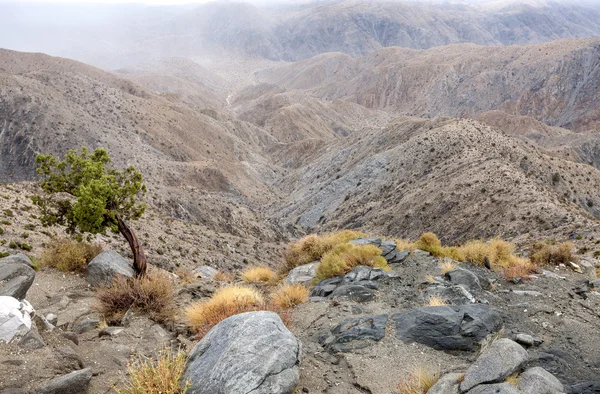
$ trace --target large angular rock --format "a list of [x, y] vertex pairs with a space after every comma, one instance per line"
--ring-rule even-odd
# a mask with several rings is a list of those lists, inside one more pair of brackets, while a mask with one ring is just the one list
[[35, 278], [35, 271], [33, 270], [31, 261], [25, 255], [15, 255], [0, 259], [0, 296], [6, 296], [13, 297], [19, 300], [24, 299], [28, 290], [32, 284]]
[[475, 274], [468, 270], [460, 268], [447, 272], [444, 276], [451, 284], [463, 287], [471, 293], [475, 295], [480, 293], [482, 289], [479, 279]]
[[135, 274], [133, 267], [128, 261], [115, 251], [109, 250], [105, 250], [96, 256], [87, 266], [87, 280], [90, 285], [97, 286], [110, 285], [115, 277], [119, 275], [130, 278], [134, 276]]
[[35, 394], [80, 394], [85, 393], [92, 377], [92, 369], [88, 367], [84, 369], [78, 370], [51, 380], [50, 382], [41, 388], [34, 391]]
[[474, 388], [467, 393], [471, 394], [525, 394], [519, 392], [513, 385], [507, 382], [502, 383], [492, 384], [486, 384], [478, 386]]
[[418, 342], [439, 350], [459, 350], [474, 351], [479, 349], [482, 342], [491, 334], [500, 330], [503, 324], [501, 316], [487, 306], [482, 304], [451, 306], [423, 307], [397, 313], [391, 315], [391, 319], [395, 322], [397, 336], [402, 340]]
[[11, 255], [4, 258], [0, 259], [0, 263], [19, 263], [24, 264], [28, 266], [33, 269], [35, 268], [33, 263], [29, 257], [24, 254], [20, 253], [12, 255]]
[[388, 316], [384, 314], [371, 317], [353, 318], [349, 318], [342, 321], [331, 332], [332, 335], [325, 339], [322, 343], [327, 350], [333, 352], [346, 352], [367, 347], [384, 338]]
[[569, 394], [596, 394], [600, 393], [600, 380], [596, 380], [594, 381], [589, 381], [579, 382], [570, 386], [566, 392]]
[[188, 394], [240, 394], [244, 393], [261, 394], [291, 394], [298, 382], [301, 344], [283, 324], [278, 315], [272, 312], [261, 311], [238, 314], [228, 318], [216, 325], [191, 351], [182, 380], [191, 382]]
[[312, 285], [313, 281], [316, 277], [316, 273], [319, 262], [317, 261], [315, 262], [299, 266], [290, 271], [286, 277], [285, 282], [289, 284], [293, 284], [300, 283], [308, 286]]
[[493, 342], [477, 359], [466, 372], [463, 380], [460, 386], [461, 391], [465, 392], [480, 384], [501, 382], [507, 377], [521, 368], [528, 358], [527, 352], [522, 346], [511, 340], [506, 338], [502, 338]]
[[427, 392], [427, 394], [459, 394], [459, 380], [462, 376], [462, 373], [448, 373], [441, 377]]
[[359, 246], [362, 245], [373, 245], [379, 247], [380, 247], [382, 243], [382, 239], [380, 238], [357, 238], [359, 239], [350, 240], [349, 243]]
[[524, 393], [533, 394], [557, 394], [564, 393], [564, 388], [561, 382], [553, 375], [541, 367], [534, 367], [527, 370], [520, 375], [517, 386], [518, 390]]
[[350, 300], [356, 302], [366, 302], [371, 301], [375, 298], [375, 294], [373, 290], [367, 286], [359, 285], [342, 285], [336, 288], [331, 294], [331, 298], [342, 298]]

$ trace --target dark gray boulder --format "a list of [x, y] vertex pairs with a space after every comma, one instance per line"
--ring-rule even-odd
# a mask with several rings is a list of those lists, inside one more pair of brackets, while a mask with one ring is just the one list
[[132, 278], [135, 274], [134, 270], [131, 264], [117, 252], [110, 250], [105, 250], [96, 256], [87, 266], [87, 280], [90, 285], [97, 286], [110, 285], [115, 277], [119, 275], [129, 278]]
[[568, 387], [566, 392], [569, 394], [596, 394], [600, 393], [600, 380], [596, 380], [594, 381], [589, 381], [579, 382]]
[[35, 394], [80, 394], [85, 393], [92, 377], [92, 369], [88, 367], [84, 369], [78, 370], [54, 379], [44, 386], [34, 391]]
[[406, 259], [410, 254], [410, 250], [400, 250], [396, 249], [385, 255], [384, 256], [384, 257], [390, 265], [391, 264], [400, 263]]
[[395, 322], [396, 334], [399, 339], [421, 343], [439, 350], [457, 350], [474, 351], [479, 349], [482, 342], [491, 334], [497, 332], [502, 328], [503, 322], [499, 314], [485, 305], [479, 304], [474, 305], [422, 307], [392, 314], [391, 319]]
[[345, 297], [360, 302], [371, 301], [374, 297], [374, 292], [378, 287], [376, 282], [382, 279], [389, 278], [389, 274], [381, 269], [362, 266], [357, 266], [350, 272], [343, 276], [338, 276], [322, 280], [313, 287], [311, 291], [311, 297]]
[[300, 343], [283, 324], [279, 316], [272, 312], [260, 311], [239, 314], [225, 319], [215, 326], [191, 351], [183, 377], [182, 382], [188, 381], [192, 384], [187, 393], [192, 394], [291, 394], [298, 382], [301, 347]]
[[463, 380], [460, 386], [461, 391], [465, 392], [480, 384], [489, 383], [498, 383], [504, 381], [505, 378], [519, 370], [528, 359], [527, 351], [521, 346], [515, 342], [507, 338], [503, 338], [495, 341], [490, 345], [487, 348], [469, 368], [466, 372]]
[[336, 288], [331, 294], [331, 298], [344, 298], [352, 301], [359, 302], [367, 302], [372, 300], [376, 297], [373, 289], [369, 287], [362, 285], [356, 285], [350, 284], [348, 285], [342, 285]]
[[25, 255], [15, 255], [0, 259], [0, 296], [9, 296], [21, 300], [25, 298], [28, 290], [32, 284], [35, 278], [35, 272], [32, 267], [31, 261]]
[[535, 394], [557, 394], [564, 393], [564, 388], [561, 382], [549, 372], [540, 367], [533, 367], [522, 373], [519, 377], [517, 387], [522, 393]]
[[355, 318], [349, 318], [344, 320], [333, 329], [330, 336], [325, 338], [322, 344], [329, 351], [334, 353], [339, 352], [346, 352], [367, 347], [384, 338], [386, 326], [388, 319], [387, 315], [383, 314], [378, 316]]

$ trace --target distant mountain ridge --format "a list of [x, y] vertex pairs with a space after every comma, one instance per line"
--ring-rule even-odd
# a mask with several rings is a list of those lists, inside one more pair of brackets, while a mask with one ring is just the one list
[[269, 6], [259, 6], [238, 2], [212, 2], [198, 6], [164, 6], [160, 7], [126, 6], [63, 6], [55, 10], [49, 7], [40, 12], [39, 6], [9, 3], [0, 5], [0, 13], [11, 16], [0, 28], [0, 47], [25, 51], [35, 51], [72, 58], [104, 68], [114, 69], [166, 56], [188, 57], [225, 51], [276, 60], [295, 61], [330, 52], [342, 52], [354, 57], [362, 56], [373, 50], [394, 46], [422, 49], [457, 43], [473, 43], [483, 45], [533, 44], [564, 38], [600, 36], [600, 6], [585, 2], [534, 1], [522, 2], [513, 1], [461, 2], [426, 2], [379, 0], [362, 1], [342, 0], [340, 1], [284, 2]]

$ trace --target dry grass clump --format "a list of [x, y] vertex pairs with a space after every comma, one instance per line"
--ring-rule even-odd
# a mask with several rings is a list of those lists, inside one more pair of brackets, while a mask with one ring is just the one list
[[101, 313], [108, 322], [115, 322], [120, 321], [129, 308], [133, 308], [137, 311], [147, 315], [152, 319], [158, 322], [167, 322], [172, 320], [175, 312], [175, 305], [173, 295], [174, 288], [171, 279], [165, 274], [154, 274], [156, 275], [139, 278], [128, 279], [121, 276], [116, 277], [111, 285], [99, 288], [96, 293], [97, 303], [94, 308], [97, 312]]
[[285, 284], [276, 291], [271, 295], [271, 301], [275, 306], [279, 308], [286, 309], [302, 304], [306, 302], [309, 296], [309, 290], [304, 285], [300, 284]]
[[54, 240], [47, 245], [41, 254], [40, 259], [40, 267], [48, 266], [53, 267], [65, 272], [80, 271], [84, 271], [88, 263], [102, 251], [102, 247], [98, 244], [93, 244], [86, 242], [81, 242], [75, 241], [69, 238], [60, 238]]
[[218, 270], [214, 278], [215, 281], [224, 282], [230, 282], [233, 280], [233, 276], [229, 273], [219, 270]]
[[439, 372], [423, 367], [417, 367], [409, 372], [408, 376], [402, 379], [398, 384], [398, 394], [426, 394], [433, 385], [439, 380], [440, 376]]
[[444, 275], [449, 272], [454, 271], [457, 267], [453, 260], [449, 259], [445, 259], [441, 266], [441, 275]]
[[519, 378], [517, 374], [513, 374], [505, 378], [505, 382], [507, 382], [511, 384], [512, 386], [517, 387]]
[[406, 250], [415, 251], [413, 250], [417, 249], [416, 244], [415, 242], [407, 241], [409, 240], [399, 239], [393, 239], [397, 246], [397, 249], [401, 251]]
[[565, 242], [554, 244], [553, 245], [546, 242], [537, 242], [532, 245], [529, 252], [529, 257], [531, 261], [539, 265], [552, 265], [567, 264], [570, 262], [576, 262], [578, 261], [577, 257], [573, 255], [572, 251], [573, 247], [573, 243], [569, 242]]
[[128, 381], [124, 388], [116, 388], [116, 392], [120, 394], [184, 394], [192, 384], [187, 382], [182, 386], [180, 382], [185, 369], [187, 358], [186, 354], [181, 351], [175, 352], [170, 348], [159, 350], [156, 360], [146, 359], [141, 356], [133, 359], [128, 365]]
[[381, 249], [373, 245], [355, 245], [348, 243], [344, 243], [337, 246], [332, 250], [323, 256], [317, 268], [316, 280], [321, 280], [335, 276], [345, 274], [349, 272], [355, 267], [361, 265], [379, 268], [387, 269], [387, 262], [385, 258], [381, 256]]
[[342, 244], [354, 239], [365, 237], [368, 235], [358, 231], [348, 230], [344, 230], [339, 232], [331, 233], [320, 236], [313, 234], [306, 236], [295, 242], [291, 243], [285, 253], [285, 262], [281, 269], [281, 273], [286, 273], [298, 266], [310, 263], [321, 259], [322, 256], [338, 245]]
[[174, 272], [177, 276], [179, 280], [179, 284], [183, 285], [192, 283], [195, 279], [195, 275], [190, 271], [183, 268], [179, 268]]
[[185, 311], [187, 323], [191, 330], [197, 333], [199, 337], [204, 336], [210, 329], [223, 320], [234, 315], [246, 312], [264, 310], [271, 311], [278, 313], [285, 325], [289, 327], [291, 322], [291, 314], [285, 310], [274, 304], [266, 303], [261, 293], [257, 289], [241, 286], [234, 285], [222, 288], [213, 294], [209, 300], [196, 302], [190, 305]]
[[438, 296], [431, 296], [429, 298], [427, 306], [444, 306], [448, 305], [448, 302], [442, 298]]
[[277, 274], [271, 269], [267, 267], [248, 267], [242, 274], [242, 278], [245, 282], [250, 283], [273, 282], [277, 280]]
[[530, 279], [531, 274], [539, 272], [539, 266], [533, 263], [529, 259], [521, 258], [516, 258], [512, 259], [510, 265], [502, 268], [502, 272], [501, 273], [505, 280], [509, 281], [516, 278], [520, 278], [526, 280]]

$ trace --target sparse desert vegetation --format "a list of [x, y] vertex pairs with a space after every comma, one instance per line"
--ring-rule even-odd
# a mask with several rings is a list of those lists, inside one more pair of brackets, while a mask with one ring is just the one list
[[266, 283], [273, 282], [277, 280], [277, 274], [273, 270], [268, 267], [249, 267], [243, 271], [241, 275], [243, 280], [248, 283]]
[[355, 267], [360, 265], [378, 268], [387, 269], [387, 261], [381, 255], [381, 249], [372, 245], [355, 245], [348, 243], [341, 243], [336, 246], [330, 251], [323, 255], [317, 268], [317, 281], [338, 275], [342, 275], [350, 271]]
[[97, 302], [95, 309], [105, 318], [107, 322], [119, 322], [126, 312], [131, 308], [140, 313], [145, 314], [155, 321], [165, 323], [173, 320], [175, 313], [174, 294], [173, 281], [165, 274], [157, 273], [146, 277], [128, 279], [121, 276], [117, 276], [111, 285], [99, 288], [96, 292]]
[[181, 382], [187, 359], [185, 352], [180, 349], [177, 352], [169, 348], [163, 348], [157, 352], [156, 360], [139, 356], [132, 359], [128, 365], [128, 381], [121, 387], [117, 387], [115, 391], [119, 394], [185, 394], [190, 385], [189, 382]]
[[40, 267], [53, 267], [65, 272], [80, 271], [85, 270], [86, 266], [95, 256], [101, 252], [102, 248], [100, 245], [81, 241], [76, 241], [69, 238], [61, 238], [50, 241], [45, 247], [40, 256]]
[[407, 376], [398, 383], [398, 394], [426, 394], [431, 387], [440, 379], [440, 372], [424, 367], [420, 366], [414, 368], [408, 372]]
[[309, 289], [305, 286], [301, 284], [284, 284], [278, 289], [274, 291], [271, 295], [271, 302], [278, 308], [285, 309], [293, 307], [304, 303], [308, 300], [309, 294]]

